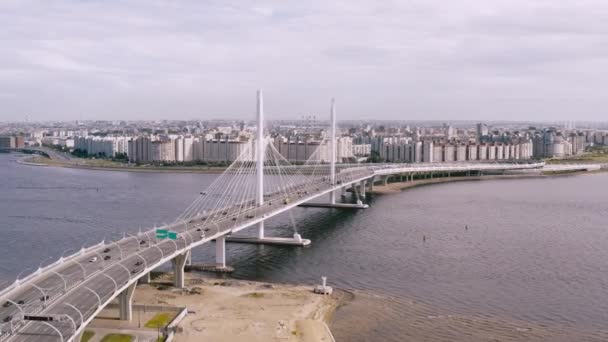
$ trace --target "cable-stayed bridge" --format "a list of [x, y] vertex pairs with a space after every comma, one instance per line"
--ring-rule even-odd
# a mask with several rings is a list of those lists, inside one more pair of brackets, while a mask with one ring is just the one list
[[[543, 164], [533, 162], [440, 164], [335, 164], [335, 111], [332, 103], [332, 127], [329, 139], [331, 155], [329, 160], [324, 160], [315, 152], [304, 165], [291, 165], [264, 135], [262, 95], [258, 92], [258, 129], [255, 144], [248, 148], [170, 224], [141, 232], [135, 236], [126, 236], [118, 241], [100, 243], [58, 260], [15, 282], [0, 292], [0, 341], [78, 341], [87, 324], [109, 303], [117, 300], [121, 319], [130, 321], [132, 314], [132, 299], [137, 282], [148, 282], [152, 270], [168, 262], [173, 265], [175, 287], [184, 287], [184, 268], [187, 263], [192, 249], [215, 240], [217, 268], [226, 267], [226, 240], [239, 239], [233, 235], [247, 228], [255, 228], [257, 233], [255, 238], [240, 238], [241, 241], [272, 244], [305, 245], [311, 242], [294, 233], [293, 238], [266, 237], [264, 233], [264, 221], [300, 205], [327, 207], [365, 209], [365, 190], [376, 182], [386, 182], [388, 178], [397, 176], [408, 180], [425, 175], [462, 173], [476, 175], [485, 173], [523, 172], [549, 168]], [[351, 187], [357, 199], [356, 203], [336, 203], [336, 192]], [[550, 171], [597, 169], [592, 165], [551, 166]], [[312, 203], [328, 196], [329, 200], [324, 203]]]

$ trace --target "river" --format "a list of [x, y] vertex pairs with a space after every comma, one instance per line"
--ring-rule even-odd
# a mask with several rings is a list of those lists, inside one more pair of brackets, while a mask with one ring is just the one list
[[[278, 247], [229, 244], [227, 248], [228, 263], [236, 268], [233, 277], [267, 281], [316, 284], [324, 274], [331, 285], [341, 288], [364, 290], [396, 298], [416, 298], [426, 304], [448, 309], [455, 313], [482, 313], [542, 324], [555, 324], [602, 330], [608, 317], [608, 222], [608, 172], [551, 178], [494, 180], [452, 183], [415, 188], [397, 194], [377, 195], [368, 199], [368, 210], [338, 210], [298, 208], [267, 223], [267, 235], [288, 236], [292, 234], [291, 214], [301, 235], [313, 241], [309, 248]], [[20, 165], [15, 162], [16, 155], [0, 154], [0, 282], [9, 282], [23, 270], [37, 268], [40, 262], [49, 263], [70, 248], [121, 237], [123, 231], [135, 233], [138, 229], [170, 222], [218, 175], [102, 171]], [[212, 261], [214, 250], [211, 244], [197, 249], [192, 257], [196, 261]], [[398, 321], [400, 317], [389, 315], [385, 319]]]

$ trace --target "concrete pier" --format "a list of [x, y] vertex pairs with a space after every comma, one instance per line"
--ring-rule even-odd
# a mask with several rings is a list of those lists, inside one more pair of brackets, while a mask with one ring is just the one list
[[364, 198], [366, 197], [366, 190], [367, 182], [366, 180], [362, 180], [360, 183], [361, 196]]
[[370, 178], [369, 177], [368, 184], [368, 191], [372, 192], [373, 190], [375, 180], [375, 176], [374, 176]]
[[175, 257], [172, 261], [174, 272], [174, 286], [177, 288], [182, 288], [185, 286], [184, 269], [190, 253], [190, 249], [188, 251]]
[[221, 236], [215, 240], [216, 248], [216, 267], [219, 268], [225, 268], [226, 266], [226, 238], [225, 236]]
[[225, 239], [229, 242], [243, 243], [262, 244], [277, 245], [300, 246], [306, 246], [311, 244], [311, 240], [307, 239], [302, 239], [300, 235], [296, 233], [293, 238], [273, 237], [266, 237], [260, 238], [252, 237], [248, 237], [230, 236]]
[[298, 206], [303, 207], [308, 207], [329, 208], [333, 208], [354, 209], [365, 209], [369, 208], [369, 205], [362, 203], [351, 204], [349, 203], [303, 203]]
[[131, 285], [118, 295], [119, 307], [119, 316], [120, 320], [131, 321], [132, 317], [132, 301], [136, 286], [136, 283], [131, 284]]

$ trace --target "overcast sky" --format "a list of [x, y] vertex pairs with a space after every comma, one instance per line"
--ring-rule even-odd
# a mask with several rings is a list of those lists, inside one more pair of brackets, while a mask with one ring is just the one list
[[335, 96], [340, 119], [415, 119], [608, 120], [608, 0], [465, 0], [363, 1], [351, 0], [265, 1], [73, 0], [0, 0], [0, 121], [54, 119], [91, 119], [254, 118], [255, 90], [264, 89], [268, 118], [296, 118], [307, 112], [328, 117], [330, 98]]

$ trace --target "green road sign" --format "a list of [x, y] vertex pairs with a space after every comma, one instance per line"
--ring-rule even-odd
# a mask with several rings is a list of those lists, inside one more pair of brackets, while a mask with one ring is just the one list
[[159, 239], [164, 239], [168, 238], [173, 240], [177, 240], [177, 233], [175, 232], [169, 231], [165, 229], [157, 229], [156, 232], [156, 238]]
[[163, 239], [167, 238], [168, 232], [166, 229], [157, 229], [156, 232], [156, 238], [159, 239]]

